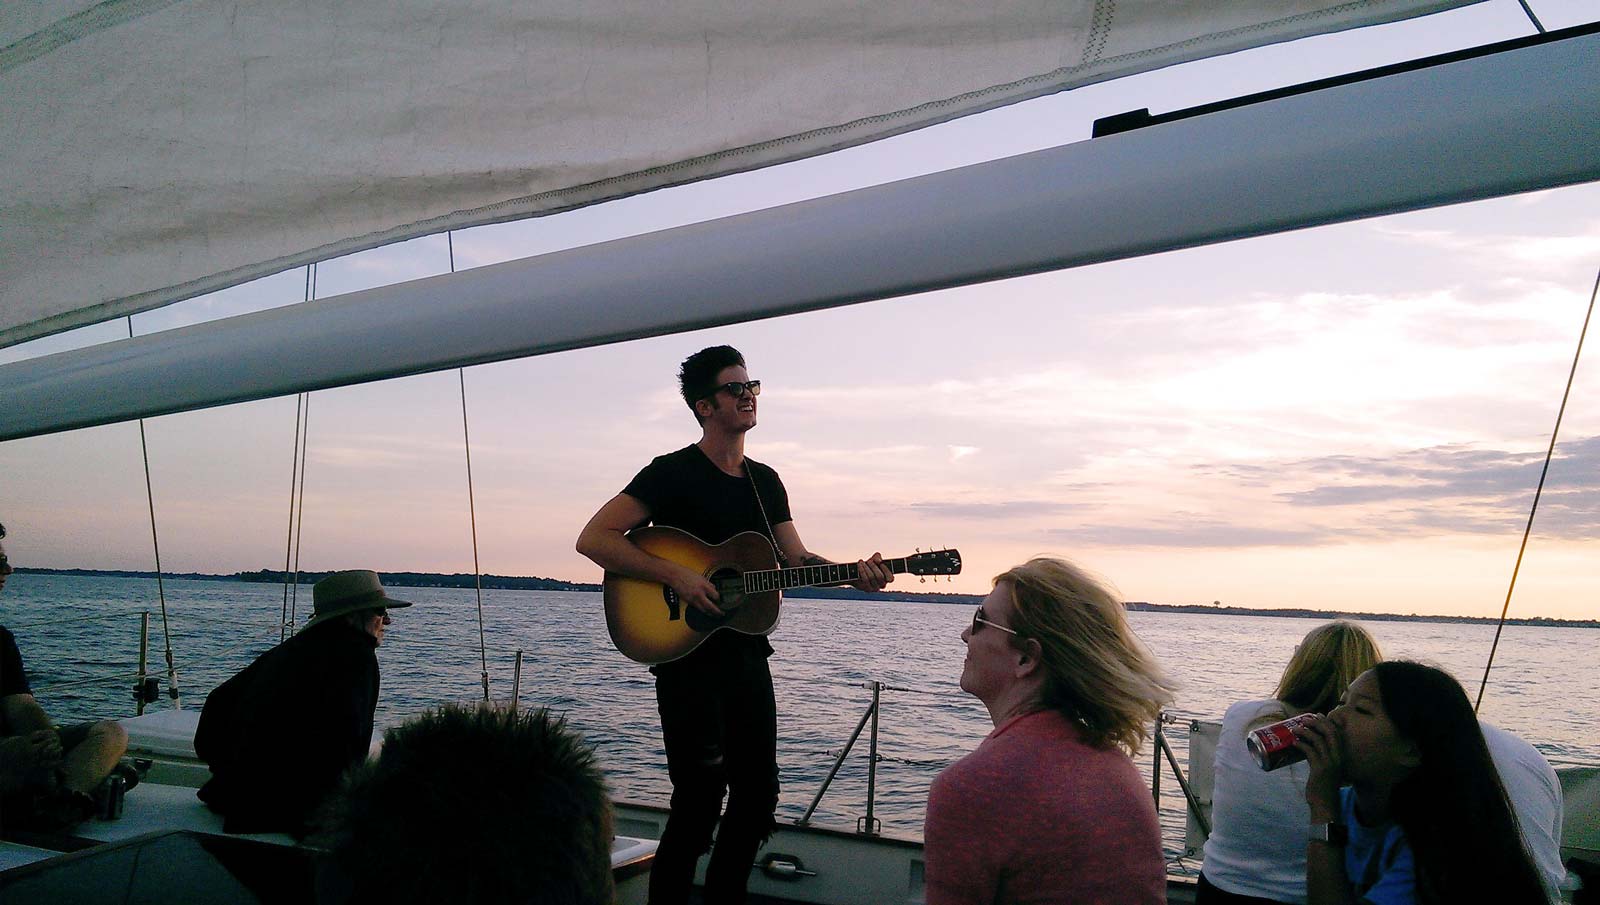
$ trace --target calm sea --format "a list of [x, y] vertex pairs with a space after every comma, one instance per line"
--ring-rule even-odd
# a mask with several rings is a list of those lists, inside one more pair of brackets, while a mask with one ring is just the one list
[[[800, 816], [869, 704], [873, 679], [889, 685], [882, 693], [875, 813], [888, 833], [920, 837], [927, 788], [939, 769], [974, 748], [991, 727], [983, 707], [956, 687], [964, 652], [959, 634], [972, 612], [965, 606], [789, 598], [774, 638], [783, 792], [780, 817]], [[520, 703], [559, 710], [594, 743], [619, 798], [665, 803], [669, 792], [649, 673], [611, 648], [598, 593], [485, 591], [482, 625], [492, 696], [505, 700], [512, 692], [514, 653], [523, 650]], [[0, 620], [17, 634], [36, 692], [57, 721], [132, 714], [130, 690], [138, 656], [138, 612], [151, 610], [151, 671], [164, 664], [164, 640], [153, 579], [14, 575], [0, 598]], [[1600, 764], [1600, 630], [1512, 626], [1505, 629], [1482, 710], [1484, 718], [1524, 736], [1556, 764]], [[1297, 640], [1317, 621], [1285, 618], [1132, 613], [1132, 625], [1183, 686], [1174, 713], [1215, 720], [1235, 700], [1268, 697]], [[377, 718], [385, 727], [440, 702], [470, 702], [481, 698], [478, 608], [471, 590], [404, 588], [394, 593], [418, 604], [396, 614], [379, 656], [384, 680]], [[185, 707], [198, 707], [209, 690], [277, 641], [284, 591], [277, 585], [169, 580], [166, 584], [168, 624]], [[1493, 637], [1493, 625], [1376, 622], [1368, 625], [1389, 657], [1425, 659], [1452, 671], [1475, 695]], [[853, 826], [866, 809], [868, 733], [864, 734], [816, 811], [818, 824]], [[1183, 800], [1169, 771], [1162, 778], [1162, 816], [1169, 854], [1182, 850]], [[1187, 769], [1184, 722], [1169, 737]], [[309, 609], [309, 588], [299, 589], [300, 622]], [[1153, 759], [1148, 747], [1136, 761], [1148, 777]]]

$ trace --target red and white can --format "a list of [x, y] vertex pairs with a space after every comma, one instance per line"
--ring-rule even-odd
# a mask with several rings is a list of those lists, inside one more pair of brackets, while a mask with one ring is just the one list
[[1264, 771], [1272, 771], [1284, 766], [1304, 760], [1306, 756], [1303, 750], [1297, 747], [1294, 730], [1320, 718], [1316, 713], [1306, 713], [1259, 728], [1249, 733], [1246, 738], [1247, 748]]

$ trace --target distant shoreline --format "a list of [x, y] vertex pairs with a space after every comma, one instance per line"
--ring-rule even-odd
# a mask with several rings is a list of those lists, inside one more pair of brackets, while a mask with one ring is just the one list
[[[1363, 621], [1484, 624], [1496, 624], [1498, 619], [1489, 617], [1379, 613], [1285, 608], [1258, 609], [1217, 605], [1165, 605], [1131, 600], [1125, 604], [1129, 611], [1142, 612], [1322, 619], [1342, 618]], [[787, 592], [790, 597], [951, 604], [974, 606], [981, 602], [982, 595], [889, 590], [872, 595], [849, 588], [800, 588]], [[485, 575], [481, 576], [482, 588], [494, 590], [542, 590], [600, 592], [602, 585], [530, 576]], [[383, 584], [394, 587], [474, 588], [479, 577], [468, 573], [379, 572]], [[283, 571], [263, 569], [229, 574], [191, 573], [163, 573], [166, 579], [280, 584], [285, 580]], [[148, 571], [38, 568], [18, 567], [16, 574], [27, 574], [154, 579], [157, 573]], [[1506, 625], [1600, 629], [1600, 620], [1573, 620], [1534, 617], [1506, 619]], [[300, 572], [299, 583], [307, 586], [327, 576], [330, 572]]]

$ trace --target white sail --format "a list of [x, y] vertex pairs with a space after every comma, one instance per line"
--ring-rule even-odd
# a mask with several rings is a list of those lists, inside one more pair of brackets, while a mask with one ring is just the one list
[[725, 219], [183, 328], [1, 366], [0, 440], [9, 438], [777, 315], [1363, 217], [1600, 179], [1600, 29], [1211, 112], [1076, 144]]
[[414, 0], [305, 5], [263, 0], [11, 0], [0, 12], [0, 346], [177, 301], [297, 265], [442, 230], [519, 218], [820, 153], [1077, 85], [1234, 50], [1466, 5], [1477, 0], [995, 0], [785, 0], [632, 3], [615, 0], [515, 3]]

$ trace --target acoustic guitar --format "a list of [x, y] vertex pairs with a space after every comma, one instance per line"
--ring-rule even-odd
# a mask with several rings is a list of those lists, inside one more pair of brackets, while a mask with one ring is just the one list
[[[717, 588], [722, 617], [711, 615], [684, 603], [669, 585], [606, 572], [602, 589], [608, 630], [618, 650], [640, 663], [657, 664], [676, 660], [690, 653], [714, 632], [725, 629], [752, 635], [767, 635], [777, 626], [783, 589], [853, 582], [860, 576], [856, 563], [779, 568], [772, 543], [759, 532], [744, 532], [718, 545], [707, 544], [687, 532], [664, 526], [653, 526], [630, 531], [628, 538], [646, 552], [702, 573]], [[962, 569], [957, 550], [942, 550], [884, 560], [894, 574], [957, 575]]]

